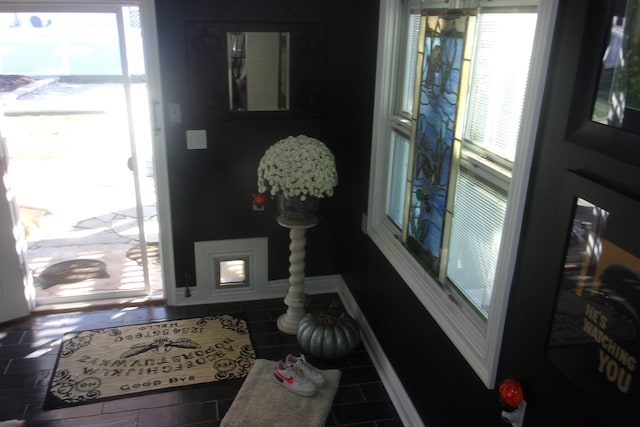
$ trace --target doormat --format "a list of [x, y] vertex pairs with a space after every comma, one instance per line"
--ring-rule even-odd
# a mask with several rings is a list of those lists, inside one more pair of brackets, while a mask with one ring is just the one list
[[69, 333], [64, 335], [55, 369], [50, 382], [43, 409], [47, 410], [92, 403], [194, 385], [246, 377], [256, 358], [244, 314], [224, 314], [193, 318]]
[[75, 283], [87, 280], [106, 278], [110, 277], [107, 271], [107, 266], [102, 260], [88, 259], [74, 259], [57, 263], [49, 266], [38, 275], [34, 281], [34, 285], [40, 286], [43, 290], [58, 284], [71, 283]]

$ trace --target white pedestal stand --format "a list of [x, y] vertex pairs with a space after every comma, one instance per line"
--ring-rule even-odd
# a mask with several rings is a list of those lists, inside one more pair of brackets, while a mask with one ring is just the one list
[[296, 335], [299, 322], [306, 314], [305, 305], [304, 282], [305, 260], [306, 230], [317, 225], [317, 220], [312, 221], [298, 222], [292, 221], [280, 215], [278, 218], [279, 225], [289, 229], [290, 245], [289, 289], [284, 301], [288, 308], [286, 312], [277, 319], [277, 326], [280, 331], [287, 334]]

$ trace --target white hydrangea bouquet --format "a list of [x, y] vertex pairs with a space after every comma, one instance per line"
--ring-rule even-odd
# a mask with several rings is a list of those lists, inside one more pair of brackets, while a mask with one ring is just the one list
[[318, 140], [304, 135], [300, 135], [296, 137], [291, 136], [277, 142], [266, 150], [258, 166], [258, 191], [265, 194], [268, 190], [272, 196], [280, 194], [286, 198], [298, 198], [303, 201], [310, 197], [322, 198], [333, 196], [333, 188], [337, 185], [338, 179], [334, 156], [325, 144]]

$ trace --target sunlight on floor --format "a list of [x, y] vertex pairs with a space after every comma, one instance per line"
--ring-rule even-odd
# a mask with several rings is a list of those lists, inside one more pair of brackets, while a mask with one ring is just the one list
[[61, 285], [59, 285], [61, 289], [57, 292], [61, 296], [88, 295], [92, 293], [95, 285], [95, 281], [89, 280], [78, 283]]
[[127, 312], [136, 310], [139, 308], [137, 307], [125, 307], [120, 310], [120, 312], [116, 313], [112, 316], [111, 317], [112, 320], [119, 318], [127, 314]]
[[64, 319], [46, 322], [42, 325], [46, 328], [34, 330], [34, 339], [31, 345], [32, 348], [36, 348], [38, 349], [25, 356], [25, 358], [37, 358], [49, 354], [59, 346], [61, 342], [61, 337], [65, 334], [78, 329], [82, 326], [79, 318], [62, 318]]
[[51, 348], [45, 348], [47, 349], [42, 349], [34, 351], [35, 352], [30, 353], [25, 356], [25, 359], [37, 358], [45, 355], [49, 353], [54, 350]]

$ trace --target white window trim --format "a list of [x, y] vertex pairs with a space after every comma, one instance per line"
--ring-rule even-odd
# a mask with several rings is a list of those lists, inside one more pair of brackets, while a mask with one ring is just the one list
[[388, 153], [391, 130], [390, 116], [394, 111], [395, 101], [393, 97], [397, 79], [395, 67], [401, 47], [397, 35], [402, 33], [404, 6], [402, 0], [381, 0], [380, 11], [376, 89], [374, 112], [368, 213], [367, 218], [367, 233], [403, 279], [488, 388], [494, 388], [512, 277], [514, 273], [528, 183], [550, 52], [558, 0], [540, 1], [538, 5], [538, 21], [533, 50], [527, 96], [521, 127], [524, 141], [532, 141], [523, 149], [519, 150], [514, 162], [508, 202], [510, 207], [507, 214], [491, 304], [491, 311], [485, 324], [472, 314], [466, 304], [460, 302], [441, 287], [411, 255], [397, 237], [398, 230], [386, 215], [386, 188], [388, 172]]

